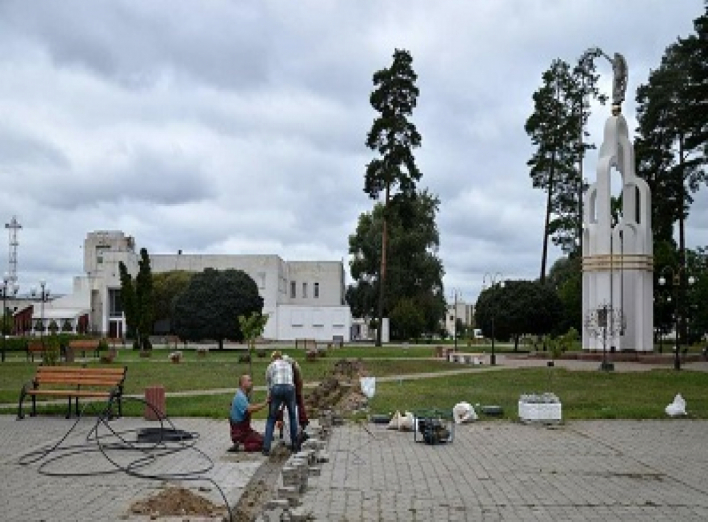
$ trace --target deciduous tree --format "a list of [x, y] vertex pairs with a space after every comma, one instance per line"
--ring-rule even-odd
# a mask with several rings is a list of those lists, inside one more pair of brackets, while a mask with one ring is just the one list
[[[389, 315], [402, 298], [412, 299], [424, 317], [423, 331], [437, 332], [446, 310], [442, 282], [444, 272], [442, 262], [438, 256], [439, 234], [435, 218], [440, 200], [426, 191], [413, 196], [392, 200], [388, 213], [388, 223], [391, 240], [389, 247], [390, 257], [387, 288], [383, 311]], [[378, 285], [381, 237], [380, 233], [385, 211], [384, 204], [377, 204], [371, 213], [363, 213], [359, 218], [356, 233], [349, 236], [350, 270], [355, 283], [347, 289], [347, 301], [358, 316], [370, 318], [375, 316], [380, 286]]]
[[186, 290], [175, 298], [173, 321], [175, 333], [185, 340], [193, 340], [211, 339], [218, 341], [219, 349], [223, 349], [223, 342], [226, 338], [241, 342], [244, 338], [238, 322], [235, 318], [253, 313], [262, 313], [263, 301], [255, 281], [243, 271], [231, 269], [221, 271], [209, 268], [202, 272], [194, 274]]

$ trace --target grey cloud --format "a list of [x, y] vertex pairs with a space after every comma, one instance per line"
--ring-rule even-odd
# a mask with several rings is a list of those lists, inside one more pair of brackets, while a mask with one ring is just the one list
[[127, 87], [143, 88], [153, 85], [163, 74], [189, 77], [226, 88], [253, 87], [267, 81], [267, 36], [258, 30], [265, 23], [262, 12], [245, 2], [213, 3], [105, 1], [87, 2], [68, 0], [60, 3], [43, 2], [41, 11], [23, 1], [6, 2], [1, 11], [7, 30], [32, 39], [49, 53], [59, 66], [82, 67], [98, 75], [114, 79]]

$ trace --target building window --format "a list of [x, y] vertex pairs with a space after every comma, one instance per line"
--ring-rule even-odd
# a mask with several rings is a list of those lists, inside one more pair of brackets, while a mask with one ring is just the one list
[[122, 301], [121, 300], [120, 289], [108, 289], [109, 309], [109, 317], [122, 317], [123, 311]]
[[96, 249], [96, 260], [98, 264], [103, 264], [104, 252], [108, 251], [110, 247], [108, 246], [97, 246]]
[[264, 272], [260, 272], [258, 273], [259, 289], [265, 289], [266, 283], [266, 273]]
[[303, 298], [307, 298], [307, 282], [303, 282], [302, 285], [302, 296]]
[[293, 299], [296, 298], [296, 283], [295, 281], [291, 281], [290, 297]]
[[313, 297], [315, 298], [319, 298], [319, 290], [320, 290], [319, 286], [319, 282], [315, 282], [314, 284], [313, 291]]

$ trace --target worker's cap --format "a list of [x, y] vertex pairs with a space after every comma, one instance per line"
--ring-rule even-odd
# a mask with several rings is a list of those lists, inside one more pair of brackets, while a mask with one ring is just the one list
[[292, 360], [292, 359], [289, 355], [285, 354], [282, 357], [283, 360], [287, 362], [291, 362]]

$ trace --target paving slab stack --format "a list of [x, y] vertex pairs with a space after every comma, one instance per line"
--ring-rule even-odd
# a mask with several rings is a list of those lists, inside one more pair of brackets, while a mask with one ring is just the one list
[[[321, 464], [329, 462], [329, 456], [326, 451], [326, 440], [318, 437], [313, 437], [304, 442], [300, 451], [290, 456], [283, 467], [275, 498], [267, 504], [265, 512], [258, 517], [257, 522], [273, 522], [283, 520], [289, 520], [294, 522], [310, 520], [311, 511], [301, 508], [301, 498], [307, 490], [309, 477], [321, 475]], [[329, 435], [331, 431], [333, 418], [332, 412], [324, 412], [319, 421], [318, 435]]]

